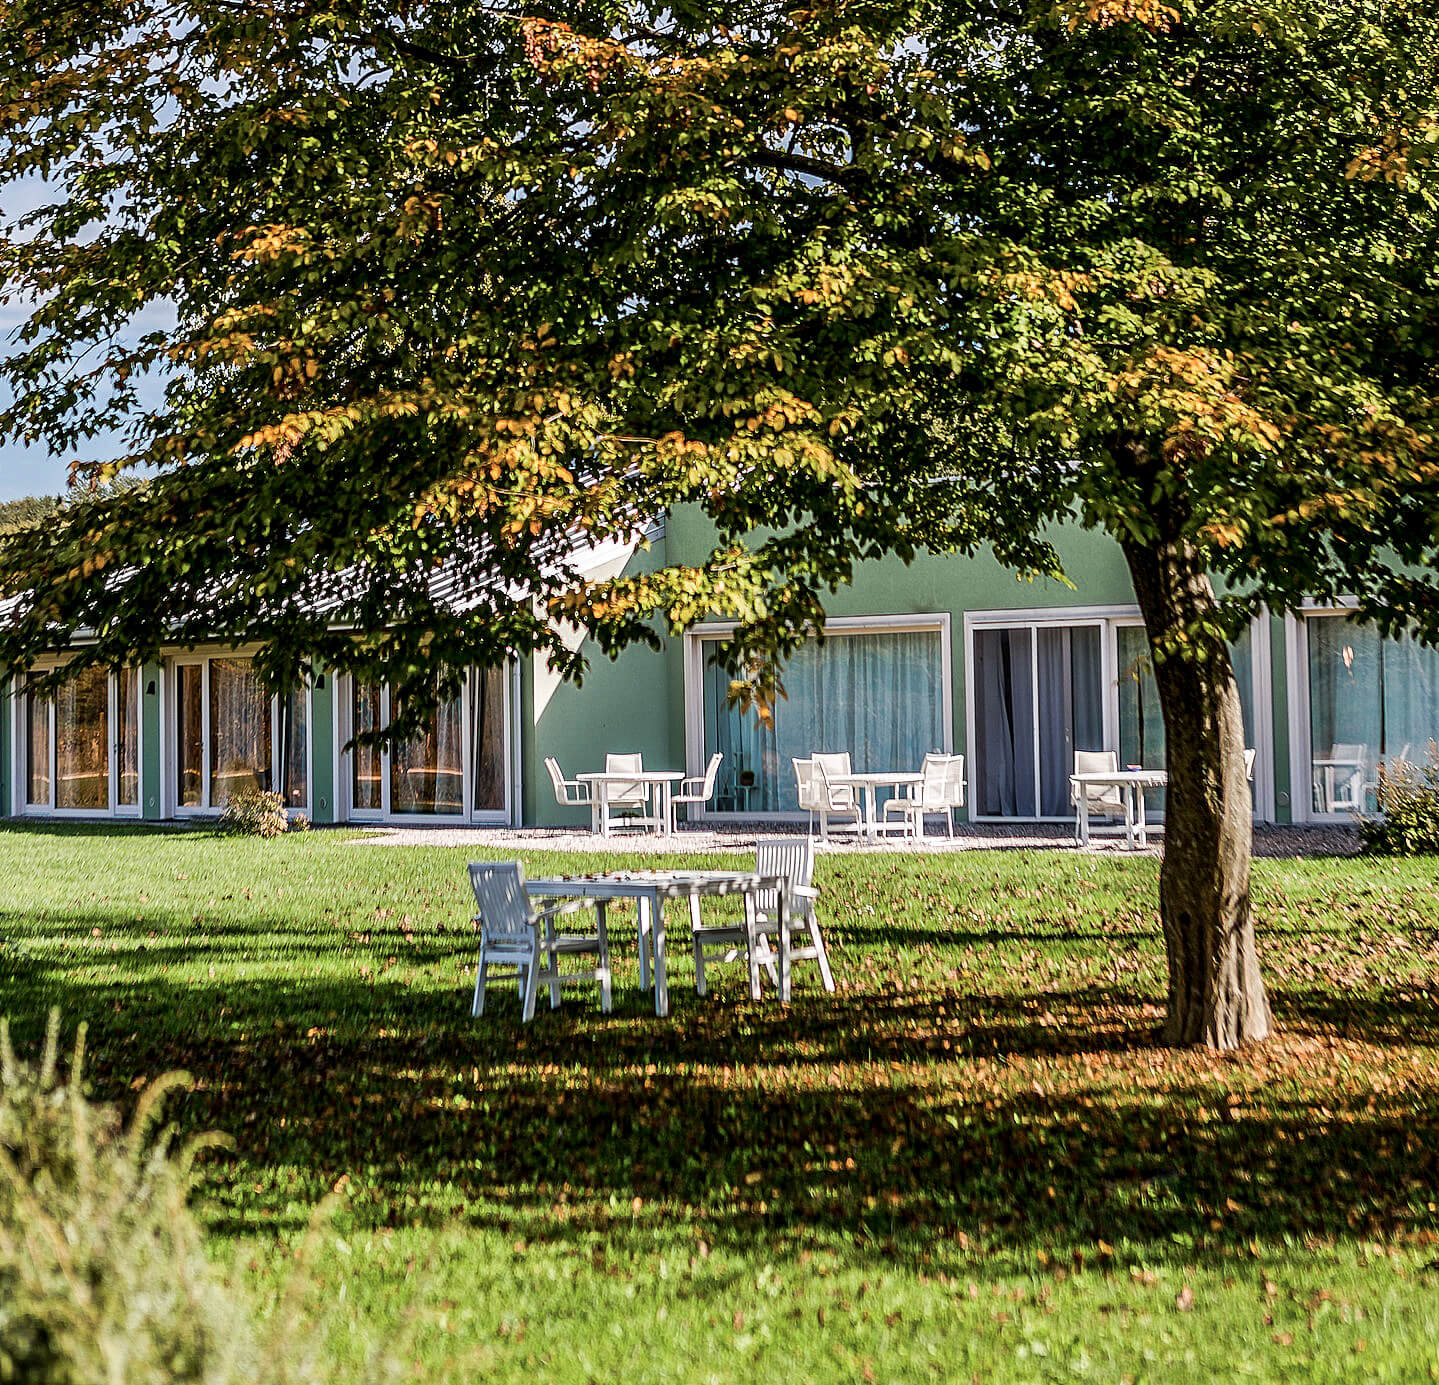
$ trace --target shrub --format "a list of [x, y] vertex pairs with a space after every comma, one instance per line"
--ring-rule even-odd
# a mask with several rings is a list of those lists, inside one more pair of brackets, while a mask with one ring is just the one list
[[1400, 855], [1439, 854], [1439, 744], [1430, 741], [1426, 761], [1422, 766], [1397, 759], [1379, 766], [1376, 799], [1377, 815], [1360, 821], [1362, 847], [1370, 853]]
[[258, 1331], [248, 1294], [206, 1257], [202, 1232], [189, 1207], [196, 1154], [222, 1137], [201, 1137], [176, 1148], [172, 1128], [158, 1128], [166, 1095], [187, 1080], [173, 1073], [147, 1085], [127, 1126], [112, 1106], [88, 1103], [79, 1088], [85, 1029], [79, 1031], [68, 1083], [58, 1073], [58, 1013], [51, 1014], [42, 1061], [34, 1068], [16, 1060], [6, 1022], [0, 1020], [0, 1381], [58, 1385], [304, 1385], [324, 1379], [325, 1318], [305, 1320], [298, 1304], [310, 1294], [297, 1273], [268, 1331]]
[[221, 814], [220, 823], [222, 830], [265, 838], [272, 838], [287, 833], [290, 825], [283, 795], [253, 787], [244, 787], [232, 793]]

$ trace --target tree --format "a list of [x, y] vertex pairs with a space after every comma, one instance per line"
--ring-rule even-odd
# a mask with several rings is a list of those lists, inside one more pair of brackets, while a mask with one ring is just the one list
[[[0, 589], [24, 593], [0, 657], [15, 664], [84, 625], [101, 633], [82, 658], [115, 661], [178, 640], [243, 629], [275, 681], [310, 659], [397, 683], [414, 709], [434, 694], [434, 672], [539, 649], [567, 661], [552, 618], [579, 621], [607, 652], [718, 608], [742, 621], [731, 650], [742, 695], [773, 696], [773, 666], [818, 624], [825, 595], [865, 556], [990, 548], [1019, 570], [1057, 572], [1042, 526], [1074, 514], [1121, 542], [1146, 622], [1167, 729], [1171, 792], [1160, 896], [1170, 971], [1167, 1041], [1229, 1047], [1269, 1032], [1249, 902], [1249, 814], [1239, 704], [1225, 639], [1257, 606], [1352, 594], [1364, 615], [1436, 637], [1435, 262], [1439, 20], [1397, 0], [1317, 7], [1295, 0], [819, 0], [804, 8], [749, 2], [401, 5], [305, 0], [144, 0], [71, 10], [14, 0], [0, 10], [1, 176], [44, 171], [62, 191], [3, 244], [6, 295], [40, 303], [4, 371], [17, 395], [0, 426], [70, 450], [103, 427], [128, 430], [131, 463], [161, 468], [151, 485], [0, 548]], [[633, 534], [658, 510], [701, 504], [722, 536], [707, 565], [587, 585], [569, 556], [577, 535]], [[113, 345], [129, 313], [162, 300], [175, 304], [175, 328]], [[166, 406], [146, 412], [136, 389], [145, 372], [165, 374]]]

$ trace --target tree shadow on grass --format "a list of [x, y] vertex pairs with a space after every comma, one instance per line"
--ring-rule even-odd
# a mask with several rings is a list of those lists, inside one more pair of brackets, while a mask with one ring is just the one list
[[503, 987], [483, 1020], [469, 1021], [462, 989], [382, 978], [88, 986], [50, 970], [40, 989], [70, 1017], [93, 1016], [90, 1077], [100, 1095], [125, 1099], [133, 1076], [184, 1066], [198, 1082], [179, 1110], [185, 1130], [222, 1129], [237, 1137], [239, 1161], [225, 1171], [216, 1226], [236, 1234], [296, 1225], [335, 1178], [352, 1175], [351, 1217], [366, 1226], [466, 1224], [532, 1240], [590, 1243], [596, 1238], [660, 1235], [691, 1224], [715, 1246], [846, 1246], [859, 1256], [959, 1274], [973, 1254], [1105, 1254], [1188, 1263], [1249, 1255], [1251, 1242], [1393, 1236], [1435, 1227], [1428, 1203], [1439, 1180], [1439, 1090], [1354, 1095], [1317, 1068], [1308, 1087], [1265, 1083], [1232, 1104], [1226, 1071], [1147, 1057], [1155, 1009], [1141, 993], [1106, 987], [1022, 997], [875, 990], [829, 997], [806, 989], [789, 1008], [743, 1000], [731, 975], [708, 1000], [678, 993], [672, 1019], [660, 1022], [633, 990], [605, 1017], [586, 993], [522, 1029], [515, 996]]

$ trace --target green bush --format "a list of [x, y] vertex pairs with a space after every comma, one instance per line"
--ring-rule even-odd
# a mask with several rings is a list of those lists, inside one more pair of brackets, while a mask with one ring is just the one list
[[35, 1068], [17, 1061], [6, 1022], [0, 1020], [0, 1382], [59, 1385], [305, 1385], [324, 1380], [324, 1318], [306, 1317], [300, 1305], [310, 1294], [298, 1273], [267, 1330], [259, 1330], [244, 1286], [223, 1275], [205, 1254], [203, 1234], [189, 1207], [197, 1151], [223, 1141], [212, 1135], [175, 1147], [173, 1128], [158, 1125], [166, 1094], [186, 1082], [185, 1074], [171, 1074], [146, 1086], [128, 1125], [112, 1106], [89, 1103], [80, 1090], [84, 1029], [80, 1029], [68, 1082], [58, 1072], [58, 1014], [52, 1012], [42, 1062]]
[[270, 839], [284, 834], [291, 828], [283, 794], [246, 786], [232, 793], [221, 814], [220, 823], [222, 830]]
[[1439, 744], [1430, 741], [1426, 761], [1422, 767], [1399, 759], [1379, 766], [1376, 798], [1377, 814], [1360, 822], [1361, 840], [1365, 850], [1375, 854], [1404, 855], [1439, 854]]

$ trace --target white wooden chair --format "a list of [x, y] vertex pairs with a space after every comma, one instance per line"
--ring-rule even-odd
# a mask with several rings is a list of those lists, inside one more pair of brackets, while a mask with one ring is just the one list
[[887, 824], [890, 818], [901, 819], [907, 835], [921, 839], [924, 834], [924, 818], [928, 815], [943, 814], [948, 836], [953, 838], [954, 810], [965, 805], [964, 756], [930, 753], [923, 760], [921, 781], [911, 792], [897, 796], [885, 803], [883, 816]]
[[[529, 1022], [534, 1016], [539, 985], [548, 985], [552, 1009], [559, 1005], [562, 986], [597, 981], [601, 987], [601, 1009], [608, 1014], [612, 1007], [611, 977], [604, 901], [595, 901], [596, 930], [592, 933], [558, 933], [556, 918], [578, 911], [573, 905], [554, 904], [537, 912], [526, 888], [523, 869], [519, 862], [471, 863], [468, 869], [477, 909], [475, 919], [480, 929], [480, 952], [472, 1009], [475, 1018], [484, 1014], [486, 987], [492, 965], [515, 966], [520, 989], [523, 1022]], [[561, 958], [592, 955], [596, 962], [591, 970], [561, 973], [559, 965]]]
[[820, 841], [828, 841], [831, 819], [837, 818], [846, 824], [846, 830], [859, 831], [863, 822], [855, 788], [851, 785], [829, 783], [831, 776], [838, 778], [852, 774], [851, 758], [848, 752], [826, 754], [813, 754], [810, 763], [813, 769], [815, 806], [813, 815], [819, 819]]
[[1368, 746], [1361, 743], [1336, 743], [1331, 746], [1328, 754], [1314, 769], [1314, 810], [1325, 813], [1362, 812], [1365, 804], [1364, 786], [1368, 771]]
[[798, 807], [808, 814], [808, 833], [813, 834], [814, 815], [818, 805], [818, 797], [812, 759], [793, 758], [792, 764], [796, 780]]
[[[1091, 818], [1096, 815], [1108, 818], [1123, 817], [1127, 840], [1133, 833], [1133, 811], [1130, 797], [1118, 784], [1097, 784], [1077, 785], [1071, 784], [1071, 802], [1076, 807], [1075, 840], [1079, 842], [1081, 829], [1078, 812], [1081, 796]], [[1118, 773], [1118, 753], [1114, 751], [1081, 751], [1074, 751], [1074, 774]]]
[[745, 950], [752, 999], [761, 998], [761, 968], [768, 973], [783, 1002], [790, 1000], [792, 963], [812, 959], [818, 964], [825, 990], [833, 994], [835, 987], [831, 967], [815, 915], [813, 876], [815, 856], [813, 839], [807, 836], [758, 840], [756, 850], [756, 874], [768, 877], [783, 877], [789, 882], [786, 927], [780, 931], [779, 891], [762, 891], [742, 922], [731, 920], [706, 925], [702, 921], [697, 897], [690, 905], [697, 994], [707, 994], [706, 963], [737, 961], [741, 947]]
[[554, 757], [547, 757], [543, 763], [549, 776], [557, 803], [567, 807], [589, 807], [591, 815], [591, 830], [597, 832], [599, 828], [599, 812], [592, 785], [581, 781], [566, 780], [563, 776], [559, 763]]
[[[633, 826], [644, 829], [656, 824], [651, 813], [651, 786], [640, 780], [629, 781], [620, 780], [605, 782], [597, 796], [601, 832], [607, 834], [613, 826]], [[610, 753], [606, 755], [605, 770], [607, 775], [628, 771], [643, 772], [642, 753]]]
[[[672, 833], [677, 831], [678, 804], [706, 804], [713, 796], [719, 769], [724, 757], [717, 751], [711, 758], [703, 776], [685, 778], [670, 799], [671, 820], [668, 827]], [[688, 819], [688, 808], [685, 813]]]

